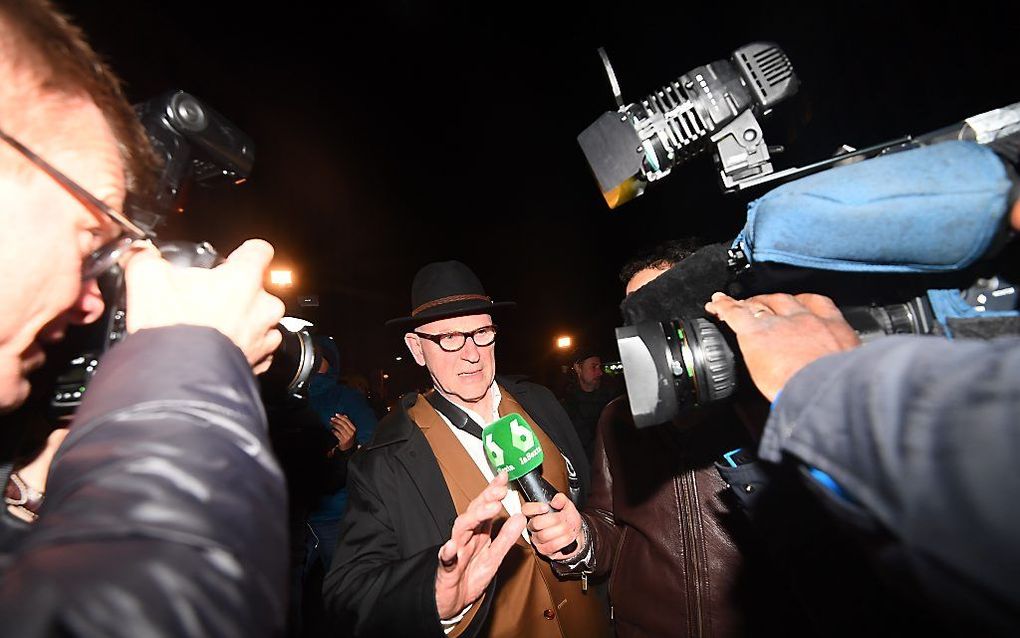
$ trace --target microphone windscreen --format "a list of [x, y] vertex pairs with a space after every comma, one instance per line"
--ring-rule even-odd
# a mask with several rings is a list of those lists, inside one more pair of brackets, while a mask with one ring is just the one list
[[728, 243], [706, 245], [624, 299], [620, 308], [626, 325], [632, 325], [648, 321], [661, 321], [682, 317], [694, 318], [707, 316], [703, 305], [709, 301], [713, 292], [726, 290], [731, 278], [731, 273], [728, 267]]

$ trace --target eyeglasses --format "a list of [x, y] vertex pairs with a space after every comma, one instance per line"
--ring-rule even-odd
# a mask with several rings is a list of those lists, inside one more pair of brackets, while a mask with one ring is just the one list
[[482, 327], [470, 332], [452, 332], [435, 335], [415, 331], [414, 334], [437, 344], [444, 352], [455, 352], [461, 350], [469, 337], [477, 347], [486, 347], [492, 345], [496, 338], [497, 326], [491, 325]]
[[82, 280], [86, 281], [97, 278], [117, 262], [137, 241], [149, 239], [151, 235], [138, 226], [122, 213], [114, 209], [79, 185], [21, 143], [0, 129], [0, 138], [11, 146], [38, 168], [47, 174], [88, 210], [94, 214], [107, 217], [121, 227], [127, 236], [120, 236], [102, 246], [85, 259], [82, 268]]

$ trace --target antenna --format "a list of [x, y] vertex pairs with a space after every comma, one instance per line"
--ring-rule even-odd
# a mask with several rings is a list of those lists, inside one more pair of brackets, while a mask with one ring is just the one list
[[614, 97], [619, 109], [623, 109], [624, 105], [622, 98], [620, 87], [613, 68], [604, 47], [599, 47], [598, 52], [600, 56], [609, 80]]

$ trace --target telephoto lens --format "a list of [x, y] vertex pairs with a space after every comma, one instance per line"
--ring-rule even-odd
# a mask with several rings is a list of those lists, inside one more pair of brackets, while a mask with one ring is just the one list
[[[637, 428], [649, 427], [667, 422], [685, 411], [730, 397], [737, 388], [738, 365], [744, 367], [738, 353], [732, 349], [717, 324], [701, 317], [692, 319], [683, 318], [660, 322], [649, 321], [616, 328], [616, 337], [624, 372], [631, 411]], [[938, 331], [938, 325], [927, 298], [917, 297], [906, 302], [884, 305], [840, 307], [844, 317], [864, 342], [891, 334], [931, 334]]]

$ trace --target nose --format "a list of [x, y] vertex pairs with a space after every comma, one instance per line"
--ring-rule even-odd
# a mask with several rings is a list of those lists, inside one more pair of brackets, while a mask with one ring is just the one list
[[71, 323], [83, 325], [91, 323], [97, 320], [102, 314], [105, 308], [105, 305], [97, 283], [94, 279], [83, 284], [80, 294], [71, 310]]
[[461, 351], [461, 358], [470, 363], [477, 363], [480, 358], [479, 347], [474, 343], [473, 338], [467, 338], [464, 346]]

